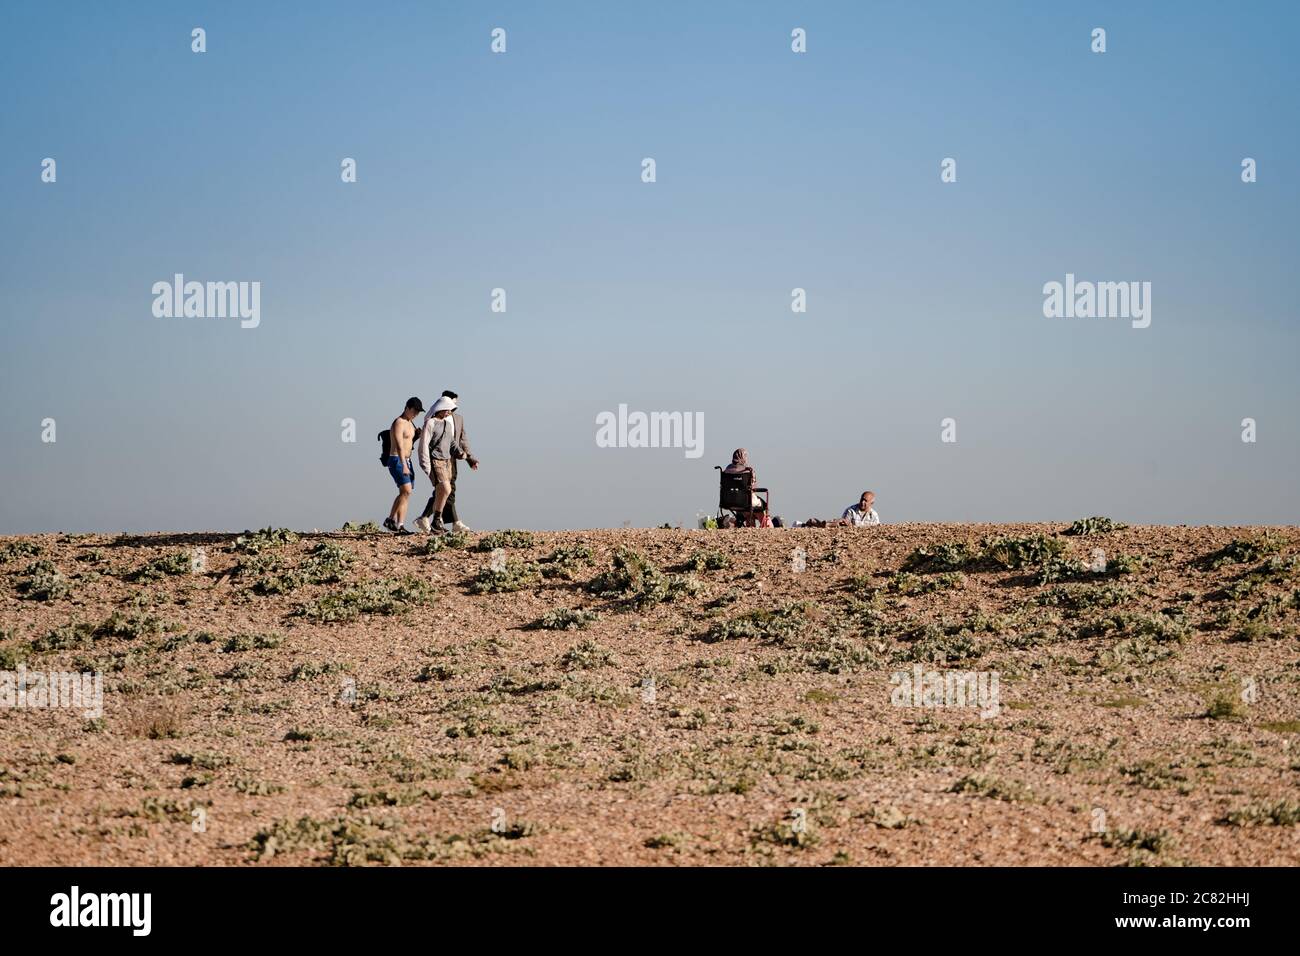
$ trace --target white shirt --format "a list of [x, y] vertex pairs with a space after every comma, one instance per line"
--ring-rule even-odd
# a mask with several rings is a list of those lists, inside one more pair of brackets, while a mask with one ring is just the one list
[[879, 525], [880, 521], [879, 517], [876, 511], [872, 508], [865, 512], [861, 511], [856, 504], [845, 509], [842, 515], [842, 519], [850, 521], [854, 527]]

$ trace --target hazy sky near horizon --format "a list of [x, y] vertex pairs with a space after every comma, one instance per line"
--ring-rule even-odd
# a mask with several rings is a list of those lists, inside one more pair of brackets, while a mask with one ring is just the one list
[[[0, 78], [9, 94], [0, 117], [0, 532], [313, 528], [384, 518], [394, 493], [374, 438], [413, 393], [430, 403], [444, 387], [457, 390], [482, 469], [460, 480], [461, 516], [478, 527], [578, 528], [689, 522], [717, 504], [716, 465], [744, 445], [786, 519], [834, 516], [870, 486], [884, 521], [1067, 520], [1096, 513], [1140, 523], [1298, 523], [1300, 108], [1295, 4], [789, 3], [83, 3], [0, 7]], [[1151, 326], [1139, 330], [1122, 318], [1045, 318], [1043, 286], [1070, 273], [1080, 280], [1151, 282]], [[191, 280], [261, 282], [260, 321], [154, 317], [152, 285], [179, 273]], [[596, 416], [618, 408], [703, 414], [703, 450], [596, 447]], [[192, 28], [206, 29], [207, 53], [191, 52]], [[1106, 53], [1090, 51], [1093, 27], [1106, 28]], [[1257, 161], [1258, 182], [1242, 183], [1242, 158]], [[807, 30], [807, 53], [791, 52], [793, 28]], [[357, 183], [341, 182], [343, 158], [357, 160]], [[490, 311], [492, 289], [506, 289], [507, 312]], [[957, 182], [940, 182], [944, 158], [956, 159]], [[507, 52], [490, 52], [495, 27], [506, 29]], [[44, 158], [57, 160], [57, 182], [41, 182]], [[794, 288], [806, 289], [807, 312], [790, 311]], [[955, 419], [957, 442], [941, 442], [942, 419]], [[356, 443], [341, 441], [343, 419], [356, 419]], [[1257, 441], [1242, 442], [1242, 419], [1256, 420]], [[657, 182], [642, 182], [644, 157], [655, 159]], [[42, 441], [43, 420], [54, 419], [57, 441]]]

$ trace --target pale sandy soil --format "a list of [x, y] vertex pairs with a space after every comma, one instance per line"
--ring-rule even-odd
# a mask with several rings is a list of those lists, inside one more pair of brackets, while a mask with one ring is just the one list
[[[1300, 862], [1298, 733], [1300, 528], [1272, 529], [1264, 550], [1212, 567], [1205, 557], [1264, 528], [1139, 527], [1084, 537], [1060, 536], [1061, 526], [898, 525], [869, 529], [536, 532], [531, 545], [504, 549], [510, 561], [542, 561], [560, 546], [589, 545], [593, 559], [509, 593], [468, 594], [467, 586], [492, 558], [470, 546], [420, 554], [424, 539], [350, 533], [311, 535], [252, 554], [230, 550], [232, 535], [0, 537], [0, 668], [103, 672], [103, 719], [66, 709], [0, 708], [0, 864], [240, 865], [353, 863], [450, 864], [1294, 865]], [[1002, 535], [1050, 535], [1076, 557], [1136, 558], [1131, 573], [1039, 585], [1035, 567], [894, 575], [914, 548]], [[894, 707], [890, 675], [919, 661], [927, 668], [997, 672], [1001, 709], [986, 719], [973, 709]], [[641, 607], [586, 589], [622, 546], [636, 549], [677, 581], [671, 599]], [[389, 611], [318, 623], [294, 612], [326, 595], [410, 575], [437, 592], [399, 591]], [[286, 593], [258, 595], [256, 561], [302, 571], [321, 541], [340, 546], [355, 558], [336, 583], [303, 583]], [[592, 609], [600, 616], [583, 631], [533, 627], [555, 608]], [[747, 611], [778, 608], [802, 601], [781, 618], [723, 629]], [[149, 560], [171, 556], [173, 573], [131, 580]], [[716, 550], [728, 567], [687, 569], [684, 563]]]

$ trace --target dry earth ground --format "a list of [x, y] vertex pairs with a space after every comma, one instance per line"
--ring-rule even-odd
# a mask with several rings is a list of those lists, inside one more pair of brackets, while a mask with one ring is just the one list
[[[881, 864], [1236, 865], [1300, 863], [1297, 633], [1300, 628], [1300, 528], [1135, 527], [1066, 536], [1063, 525], [896, 525], [872, 529], [626, 530], [399, 539], [366, 531], [311, 534], [48, 535], [0, 539], [0, 670], [103, 672], [103, 717], [68, 709], [0, 707], [0, 864]], [[913, 668], [997, 672], [1000, 711], [893, 705], [891, 675]]]

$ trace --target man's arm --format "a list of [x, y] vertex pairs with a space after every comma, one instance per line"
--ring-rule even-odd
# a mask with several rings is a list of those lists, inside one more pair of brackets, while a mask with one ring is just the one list
[[454, 415], [456, 422], [456, 445], [460, 450], [459, 458], [463, 458], [469, 462], [469, 467], [474, 468], [478, 468], [478, 459], [474, 457], [473, 451], [469, 450], [469, 437], [465, 430], [465, 420], [459, 415]]
[[471, 469], [476, 469], [479, 461], [473, 456], [462, 416], [455, 414], [456, 435], [455, 442], [459, 449], [460, 453], [459, 457], [465, 458], [470, 465]]
[[427, 413], [421, 429], [418, 444], [418, 456], [421, 469], [428, 475], [432, 476], [432, 466], [429, 448], [432, 430], [430, 417]]

